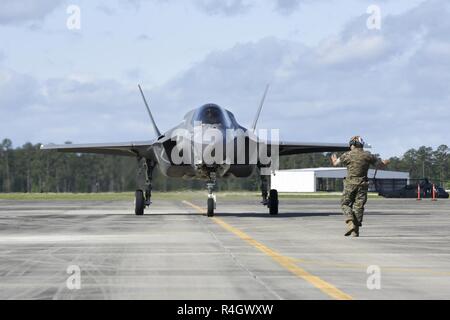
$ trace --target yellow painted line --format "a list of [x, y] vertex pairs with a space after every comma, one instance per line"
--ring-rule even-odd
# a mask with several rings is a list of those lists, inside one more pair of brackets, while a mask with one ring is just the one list
[[208, 212], [203, 208], [198, 206], [188, 201], [181, 201], [185, 204], [195, 209], [200, 213], [202, 214], [206, 214]]
[[[299, 277], [303, 279], [329, 296], [335, 299], [342, 300], [352, 300], [352, 297], [319, 277], [311, 274], [297, 265], [296, 260], [282, 255], [254, 239], [244, 232], [230, 225], [221, 219], [216, 217], [210, 219], [226, 230], [234, 234], [271, 258], [276, 262], [289, 271]], [[200, 213], [205, 214], [206, 210], [188, 201], [182, 201], [186, 204], [197, 210]]]

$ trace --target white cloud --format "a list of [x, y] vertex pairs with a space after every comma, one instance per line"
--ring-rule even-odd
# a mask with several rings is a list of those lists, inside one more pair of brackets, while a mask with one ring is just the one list
[[108, 16], [112, 16], [116, 14], [117, 13], [115, 8], [113, 8], [105, 4], [101, 4], [96, 7], [97, 10]]
[[72, 77], [72, 79], [50, 79], [46, 81], [39, 81], [32, 77], [9, 71], [1, 71], [0, 76], [0, 112], [2, 116], [2, 123], [0, 130], [0, 137], [9, 137], [14, 141], [53, 142], [76, 141], [97, 141], [147, 139], [153, 138], [151, 130], [147, 125], [145, 110], [141, 105], [140, 98], [136, 89], [127, 87], [120, 83], [110, 80], [91, 80], [86, 77]]
[[252, 4], [251, 1], [245, 0], [224, 0], [220, 1], [212, 0], [194, 0], [196, 5], [202, 10], [207, 13], [213, 15], [223, 15], [230, 16], [247, 12], [251, 8]]
[[356, 19], [345, 28], [341, 34], [328, 40], [313, 48], [307, 48], [298, 43], [269, 38], [253, 43], [241, 44], [227, 51], [212, 53], [203, 61], [169, 83], [155, 94], [164, 97], [166, 105], [173, 106], [183, 103], [194, 106], [212, 100], [232, 108], [240, 119], [251, 120], [266, 81], [272, 81], [272, 88], [262, 118], [262, 126], [282, 128], [281, 134], [284, 139], [345, 141], [353, 134], [363, 134], [376, 147], [376, 151], [389, 155], [400, 154], [410, 147], [416, 147], [420, 144], [437, 145], [448, 142], [448, 131], [450, 96], [447, 86], [450, 81], [450, 75], [446, 71], [450, 65], [450, 55], [445, 54], [449, 44], [448, 35], [450, 16], [450, 9], [445, 0], [431, 0], [401, 15], [386, 17], [381, 32], [367, 30], [365, 26], [365, 16]]
[[32, 22], [41, 20], [51, 12], [58, 6], [66, 0], [38, 0], [40, 1], [32, 0], [2, 0], [0, 3], [0, 24], [14, 24], [32, 21]]
[[[248, 12], [258, 5], [267, 5], [267, 1], [263, 2], [255, 0], [189, 0], [195, 7], [209, 15], [233, 16], [247, 13]], [[270, 0], [271, 4], [273, 4], [277, 12], [284, 14], [289, 14], [297, 10], [301, 2], [307, 1], [312, 2], [312, 0]], [[141, 4], [144, 2], [171, 3], [182, 3], [187, 2], [184, 0], [121, 0], [122, 2], [132, 6], [137, 9], [140, 8]]]
[[275, 5], [277, 10], [285, 14], [288, 14], [293, 12], [294, 11], [299, 7], [301, 0], [275, 0]]
[[[232, 16], [248, 12], [255, 3], [255, 0], [189, 0], [190, 3], [194, 5], [194, 7], [210, 15], [215, 15]], [[183, 4], [188, 1], [182, 0], [120, 0], [121, 3], [134, 7], [135, 9], [139, 9], [144, 2], [152, 2], [162, 4]]]
[[[388, 155], [399, 155], [412, 146], [448, 144], [448, 133], [450, 94], [448, 90], [450, 62], [448, 32], [450, 28], [450, 9], [446, 0], [430, 0], [402, 15], [385, 17], [381, 31], [368, 31], [365, 24], [366, 15], [355, 19], [339, 34], [314, 47], [307, 47], [300, 43], [270, 37], [256, 42], [239, 44], [228, 50], [214, 52], [161, 87], [151, 89], [144, 86], [161, 129], [167, 129], [178, 122], [188, 110], [208, 102], [215, 102], [231, 109], [243, 125], [248, 125], [252, 119], [266, 82], [270, 81], [272, 85], [261, 119], [261, 128], [280, 128], [282, 138], [290, 140], [344, 142], [352, 135], [361, 134], [375, 147], [374, 151]], [[136, 87], [128, 87], [116, 81], [79, 77], [68, 79], [53, 79], [41, 82], [29, 76], [6, 71], [0, 73], [0, 105], [3, 121], [0, 130], [0, 137], [9, 137], [16, 141], [92, 142], [97, 141], [149, 139], [153, 136]]]
[[375, 59], [381, 55], [386, 47], [383, 37], [379, 35], [373, 35], [371, 36], [356, 36], [344, 42], [339, 39], [333, 38], [329, 39], [321, 44], [317, 50], [319, 56], [321, 61], [326, 64], [353, 63], [357, 60], [361, 60], [366, 61], [370, 59]]

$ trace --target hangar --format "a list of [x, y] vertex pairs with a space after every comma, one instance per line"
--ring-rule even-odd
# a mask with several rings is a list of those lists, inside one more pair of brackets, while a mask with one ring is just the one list
[[[347, 174], [347, 168], [309, 168], [305, 169], [279, 170], [274, 173], [271, 178], [271, 188], [276, 189], [280, 192], [331, 192], [343, 190], [343, 181]], [[409, 183], [410, 177], [408, 172], [390, 171], [378, 170], [375, 178], [378, 190], [389, 191], [393, 191], [401, 188], [405, 186]], [[369, 187], [369, 191], [376, 191], [374, 177], [375, 173], [375, 169], [370, 169], [368, 175], [370, 183]]]

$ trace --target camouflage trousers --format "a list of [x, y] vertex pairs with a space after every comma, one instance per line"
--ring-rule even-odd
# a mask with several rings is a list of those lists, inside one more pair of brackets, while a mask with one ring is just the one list
[[[364, 211], [364, 207], [367, 201], [368, 186], [368, 182], [357, 183], [359, 184], [349, 183], [344, 183], [344, 190], [341, 201], [341, 206], [346, 222], [351, 220], [360, 224], [362, 223], [363, 219]], [[354, 221], [356, 219], [357, 221]]]

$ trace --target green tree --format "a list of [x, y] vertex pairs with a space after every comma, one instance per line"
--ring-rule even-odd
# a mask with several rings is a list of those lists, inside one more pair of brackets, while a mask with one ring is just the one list
[[1, 144], [0, 152], [2, 160], [3, 168], [3, 183], [2, 187], [4, 192], [11, 192], [11, 178], [10, 165], [10, 161], [12, 150], [12, 141], [8, 139], [4, 139]]
[[[5, 138], [0, 145], [0, 192], [104, 192], [111, 191], [118, 192], [135, 190], [137, 162], [135, 158], [87, 154], [69, 154], [40, 150], [40, 144], [27, 143], [20, 147], [14, 149], [11, 140]], [[441, 145], [436, 150], [423, 146], [418, 149], [410, 149], [402, 156], [392, 157], [388, 169], [409, 172], [412, 179], [419, 179], [425, 176], [436, 182], [440, 181], [449, 183], [450, 176], [449, 172], [450, 164], [449, 148], [445, 145]], [[330, 167], [329, 155], [318, 153], [287, 156], [280, 159], [280, 169], [296, 169], [314, 167]], [[161, 175], [158, 170], [154, 170], [154, 191], [167, 191], [193, 189], [200, 190], [205, 189], [205, 181], [167, 178]], [[258, 190], [260, 183], [256, 171], [251, 177], [244, 179], [234, 178], [218, 180], [218, 190]]]
[[433, 161], [435, 164], [438, 176], [440, 181], [446, 181], [450, 178], [448, 174], [449, 172], [450, 158], [449, 153], [449, 149], [447, 145], [442, 145], [437, 148], [437, 150], [433, 152]]

